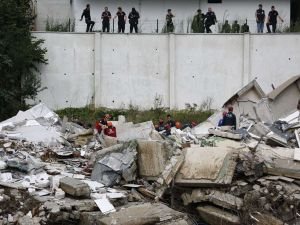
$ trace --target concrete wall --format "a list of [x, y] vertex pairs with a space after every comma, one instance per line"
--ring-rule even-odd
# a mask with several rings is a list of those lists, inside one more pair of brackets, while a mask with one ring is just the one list
[[300, 57], [300, 34], [272, 35], [261, 35], [239, 34], [234, 35], [180, 34], [158, 35], [150, 34], [132, 35], [89, 33], [33, 33], [39, 38], [45, 39], [45, 45], [48, 50], [47, 56], [50, 64], [41, 67], [42, 85], [47, 88], [39, 94], [37, 101], [43, 101], [50, 107], [54, 109], [69, 107], [83, 107], [89, 104], [114, 108], [127, 108], [131, 105], [147, 108], [153, 107], [156, 98], [161, 99], [163, 106], [174, 108], [185, 108], [186, 103], [200, 105], [206, 101], [212, 100], [212, 107], [217, 108], [221, 107], [225, 101], [250, 81], [256, 77], [266, 93], [271, 92], [271, 84], [278, 85], [292, 76], [300, 74], [300, 68], [298, 64]]
[[[267, 14], [269, 12], [272, 5], [275, 5], [280, 15], [285, 21], [283, 24], [279, 23], [279, 28], [283, 28], [285, 26], [289, 26], [290, 22], [290, 0], [242, 0], [225, 0], [220, 4], [208, 4], [206, 0], [129, 0], [125, 1], [119, 0], [73, 0], [72, 7], [74, 17], [79, 19], [84, 8], [87, 3], [91, 4], [91, 18], [97, 22], [95, 28], [97, 30], [101, 30], [101, 13], [106, 5], [109, 9], [113, 16], [117, 13], [117, 6], [121, 6], [126, 13], [128, 15], [132, 7], [134, 7], [139, 11], [141, 16], [140, 23], [140, 28], [143, 33], [152, 33], [156, 31], [156, 20], [159, 19], [159, 32], [161, 31], [165, 22], [165, 17], [167, 9], [172, 9], [175, 16], [174, 21], [176, 33], [186, 33], [190, 30], [190, 26], [192, 19], [198, 8], [202, 9], [206, 14], [208, 6], [212, 7], [216, 14], [219, 22], [221, 25], [226, 19], [231, 22], [237, 19], [242, 25], [247, 18], [248, 20], [251, 32], [256, 32], [255, 12], [259, 3], [262, 3]], [[76, 32], [85, 32], [85, 23], [77, 20], [76, 23]], [[212, 30], [217, 33], [218, 27], [213, 26]], [[130, 32], [128, 23], [126, 27], [126, 32]], [[117, 22], [114, 23], [117, 27]]]
[[35, 21], [36, 23], [36, 27], [35, 25], [36, 30], [41, 31], [45, 31], [46, 29], [46, 22], [48, 18], [50, 21], [62, 23], [66, 23], [69, 19], [73, 20], [73, 14], [71, 8], [71, 0], [36, 0], [36, 12], [37, 16]]

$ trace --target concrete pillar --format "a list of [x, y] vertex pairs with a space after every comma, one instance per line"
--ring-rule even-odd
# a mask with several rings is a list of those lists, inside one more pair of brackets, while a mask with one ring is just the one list
[[250, 82], [250, 62], [250, 35], [249, 33], [245, 33], [244, 35], [243, 48], [243, 72], [242, 87], [246, 85]]
[[95, 33], [94, 34], [94, 106], [97, 107], [101, 106], [101, 77], [102, 59], [102, 33], [97, 32]]
[[170, 109], [172, 109], [176, 108], [176, 69], [175, 71], [176, 65], [176, 35], [174, 34], [169, 34], [169, 58], [168, 62], [169, 68], [169, 105]]

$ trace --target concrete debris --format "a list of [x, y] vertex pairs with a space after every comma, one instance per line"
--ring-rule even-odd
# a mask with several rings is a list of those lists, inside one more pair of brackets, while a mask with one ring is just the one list
[[89, 186], [85, 183], [79, 180], [73, 178], [65, 177], [60, 179], [60, 188], [66, 193], [75, 197], [84, 197], [82, 196], [89, 197], [90, 195], [90, 190]]
[[[117, 130], [117, 137], [109, 137], [102, 134], [94, 134], [92, 129], [84, 127], [65, 118], [61, 118], [42, 103], [5, 121], [0, 123], [0, 224], [28, 224], [32, 225], [59, 224], [82, 224], [86, 225], [103, 224], [125, 224], [131, 225], [154, 224], [180, 225], [203, 224], [215, 225], [224, 224], [232, 225], [243, 224], [296, 224], [299, 216], [300, 200], [300, 131], [299, 112], [291, 99], [298, 98], [298, 76], [277, 88], [269, 94], [265, 95], [255, 80], [236, 92], [229, 100], [224, 103], [224, 108], [217, 111], [206, 121], [193, 128], [187, 127], [182, 130], [173, 127], [167, 132], [157, 132], [151, 121], [137, 124], [126, 122], [125, 116], [119, 116], [119, 121], [111, 121]], [[237, 126], [222, 126], [222, 116], [227, 107], [233, 107], [236, 116]]]

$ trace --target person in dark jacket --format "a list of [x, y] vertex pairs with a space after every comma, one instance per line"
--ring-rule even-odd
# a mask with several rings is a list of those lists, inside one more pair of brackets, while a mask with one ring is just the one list
[[233, 108], [231, 105], [228, 109], [228, 114], [227, 112], [223, 119], [222, 124], [222, 126], [232, 126], [233, 129], [236, 130], [236, 117], [234, 113], [233, 112]]
[[173, 120], [172, 119], [170, 114], [167, 115], [167, 120], [166, 124], [170, 126], [171, 128], [174, 127], [175, 127], [175, 121]]
[[109, 34], [110, 30], [110, 26], [111, 14], [108, 10], [108, 7], [105, 7], [105, 11], [103, 12], [101, 17], [102, 19], [102, 32], [108, 32]]
[[125, 31], [125, 27], [127, 16], [126, 18], [126, 13], [124, 12], [123, 11], [121, 7], [118, 7], [118, 13], [117, 11], [115, 18], [114, 16], [114, 20], [117, 16], [118, 18], [118, 33], [122, 33], [120, 32], [124, 33]]
[[277, 18], [279, 18], [283, 23], [284, 21], [279, 15], [278, 11], [275, 10], [275, 6], [273, 6], [272, 5], [271, 10], [268, 15], [267, 26], [268, 33], [272, 33], [271, 32], [270, 26], [272, 26], [272, 32], [274, 33], [276, 32], [277, 24]]
[[215, 13], [213, 12], [211, 6], [210, 8], [209, 6], [208, 11], [205, 16], [205, 24], [206, 32], [208, 33], [212, 33], [211, 29], [210, 28], [213, 24], [214, 26], [217, 21]]
[[257, 25], [257, 32], [259, 33], [263, 33], [265, 20], [266, 16], [265, 15], [265, 10], [264, 12], [262, 4], [259, 4], [259, 9], [257, 9], [255, 14]]
[[81, 17], [80, 21], [82, 21], [83, 17], [85, 17], [85, 21], [87, 26], [86, 28], [86, 32], [92, 32], [93, 30], [93, 28], [95, 24], [95, 22], [91, 20], [90, 10], [90, 6], [91, 5], [87, 4], [85, 9], [84, 9], [82, 14]]
[[130, 27], [130, 33], [134, 32], [133, 31], [134, 28], [136, 34], [137, 32], [138, 34], [138, 21], [140, 17], [139, 13], [137, 12], [135, 8], [132, 8], [132, 11], [130, 12], [128, 16]]
[[164, 123], [163, 119], [159, 119], [159, 123], [155, 126], [155, 129], [159, 132], [166, 130], [165, 129]]

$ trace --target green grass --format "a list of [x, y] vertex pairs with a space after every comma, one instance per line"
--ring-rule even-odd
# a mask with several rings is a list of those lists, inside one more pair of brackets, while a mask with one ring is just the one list
[[160, 108], [156, 109], [146, 110], [142, 111], [135, 107], [131, 107], [127, 110], [123, 109], [109, 109], [105, 108], [91, 109], [86, 107], [84, 108], [68, 108], [56, 111], [56, 112], [60, 117], [67, 116], [71, 120], [78, 120], [85, 124], [94, 124], [96, 120], [100, 119], [107, 113], [111, 114], [114, 120], [118, 120], [118, 115], [124, 115], [127, 122], [139, 123], [152, 120], [155, 125], [158, 122], [159, 118], [166, 120], [166, 117], [169, 113], [175, 121], [179, 121], [183, 124], [194, 122], [199, 123], [204, 121], [213, 113], [212, 110], [197, 110], [193, 109], [179, 110], [165, 110]]

